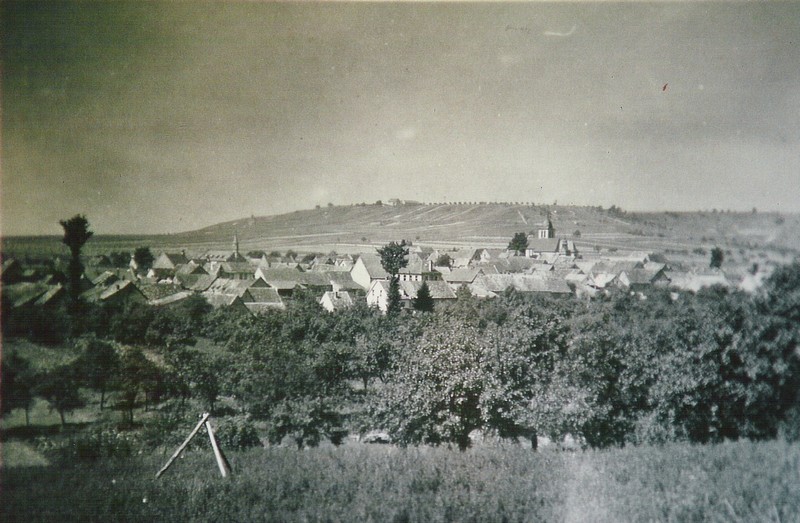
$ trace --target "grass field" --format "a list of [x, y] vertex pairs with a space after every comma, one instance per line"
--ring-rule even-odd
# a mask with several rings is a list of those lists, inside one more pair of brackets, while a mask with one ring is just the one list
[[[338, 448], [326, 447], [302, 451], [286, 448], [257, 449], [229, 455], [234, 474], [225, 480], [219, 476], [210, 451], [191, 451], [157, 481], [153, 475], [167, 459], [168, 450], [124, 459], [108, 459], [90, 463], [71, 462], [54, 466], [17, 442], [4, 445], [1, 521], [78, 521], [423, 521], [721, 521], [775, 522], [800, 520], [800, 447], [780, 442], [757, 443], [741, 442], [709, 446], [676, 445], [579, 452], [560, 452], [548, 449], [536, 453], [515, 444], [474, 448], [462, 453], [444, 448], [401, 448], [350, 443]], [[16, 455], [25, 452], [28, 460]]]

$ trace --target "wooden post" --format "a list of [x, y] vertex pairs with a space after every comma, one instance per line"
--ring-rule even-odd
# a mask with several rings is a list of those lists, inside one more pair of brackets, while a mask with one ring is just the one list
[[206, 427], [211, 443], [219, 469], [222, 477], [226, 477], [230, 472], [230, 468], [221, 451], [216, 440], [210, 421], [206, 420], [205, 423]]
[[175, 452], [161, 470], [157, 471], [156, 478], [159, 478], [172, 464], [182, 452], [190, 442], [204, 424], [208, 419], [211, 413], [205, 413], [202, 418], [198, 424], [179, 448]]

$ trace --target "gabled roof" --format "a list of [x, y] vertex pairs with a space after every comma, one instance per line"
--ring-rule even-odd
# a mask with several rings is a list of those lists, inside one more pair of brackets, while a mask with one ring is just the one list
[[363, 288], [353, 280], [349, 272], [330, 272], [325, 274], [332, 287], [337, 285], [339, 289], [343, 291], [354, 290], [363, 292]]
[[242, 280], [223, 278], [217, 278], [208, 288], [205, 292], [211, 293], [230, 294], [242, 297], [248, 292], [248, 288], [253, 284], [254, 279], [242, 279]]
[[381, 279], [388, 278], [391, 276], [383, 269], [380, 258], [377, 254], [365, 253], [360, 255], [356, 263], [357, 265], [360, 261], [364, 265], [371, 279]]
[[153, 262], [152, 268], [157, 269], [175, 269], [177, 265], [185, 264], [189, 261], [183, 253], [170, 253], [162, 252]]
[[320, 300], [320, 304], [330, 304], [330, 310], [337, 310], [351, 306], [355, 303], [348, 292], [344, 291], [338, 292], [329, 291], [325, 292]]
[[181, 265], [176, 268], [175, 275], [205, 274], [209, 274], [203, 267], [203, 266], [192, 261], [191, 261], [186, 264]]
[[[179, 278], [183, 286], [193, 291], [200, 292], [207, 290], [217, 278], [216, 274], [207, 274], [205, 275], [187, 275]], [[186, 279], [185, 283], [182, 282], [185, 277]]]
[[460, 268], [458, 269], [453, 269], [449, 271], [443, 272], [443, 280], [450, 284], [473, 283], [478, 274], [482, 274], [482, 269], [478, 268]]
[[246, 301], [246, 303], [280, 304], [284, 304], [276, 289], [272, 288], [254, 287], [250, 287], [249, 291], [250, 299], [253, 301]]
[[558, 252], [559, 240], [558, 238], [541, 238], [528, 237], [528, 245], [526, 249], [528, 251], [538, 252], [542, 253], [549, 252]]
[[42, 295], [35, 301], [34, 306], [45, 306], [50, 304], [62, 297], [65, 293], [65, 288], [60, 284], [50, 286], [49, 290]]
[[245, 306], [240, 297], [228, 294], [221, 294], [204, 292], [202, 295], [213, 308], [227, 307], [238, 303], [241, 307]]
[[91, 280], [93, 285], [106, 285], [110, 284], [119, 279], [116, 274], [110, 271], [104, 271], [103, 273]]
[[399, 272], [401, 274], [405, 274], [420, 275], [427, 271], [427, 264], [416, 254], [411, 254], [406, 257], [407, 264], [406, 267], [401, 268]]
[[47, 284], [36, 282], [23, 282], [2, 286], [2, 292], [3, 298], [9, 302], [12, 308], [17, 308], [33, 304], [38, 299], [51, 289]]

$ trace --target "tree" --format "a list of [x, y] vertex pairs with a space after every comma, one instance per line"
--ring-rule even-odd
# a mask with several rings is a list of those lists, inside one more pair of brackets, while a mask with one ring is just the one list
[[155, 259], [149, 247], [137, 247], [134, 252], [134, 260], [141, 271], [146, 272], [152, 265]]
[[508, 250], [520, 252], [524, 252], [528, 246], [528, 242], [527, 235], [523, 232], [518, 232], [514, 234], [514, 235], [508, 246]]
[[93, 232], [89, 230], [89, 224], [87, 219], [82, 215], [77, 215], [67, 220], [62, 220], [58, 223], [64, 228], [64, 236], [62, 241], [70, 250], [70, 261], [68, 267], [68, 273], [70, 296], [73, 303], [77, 303], [81, 292], [81, 280], [83, 276], [83, 266], [80, 260], [81, 249], [84, 245], [92, 236]]
[[25, 410], [26, 425], [29, 425], [29, 412], [34, 399], [33, 392], [34, 375], [28, 361], [20, 357], [16, 351], [9, 351], [2, 357], [2, 374], [0, 384], [0, 396], [3, 414], [9, 413], [18, 407]]
[[107, 389], [119, 370], [120, 359], [115, 348], [111, 343], [98, 339], [93, 336], [88, 336], [78, 341], [81, 352], [78, 362], [79, 369], [87, 385], [101, 393], [100, 410], [103, 410]]
[[66, 426], [65, 415], [80, 407], [85, 405], [79, 391], [80, 383], [76, 367], [70, 363], [55, 368], [41, 375], [37, 380], [36, 394], [44, 398], [49, 403], [51, 408], [58, 412], [61, 420], [62, 426]]
[[399, 272], [408, 262], [406, 258], [408, 250], [404, 240], [399, 243], [392, 242], [378, 250], [381, 260], [382, 268], [391, 275], [388, 297], [387, 314], [394, 315], [398, 313], [400, 309]]
[[442, 253], [444, 254], [439, 255], [436, 261], [435, 265], [441, 267], [449, 267], [452, 265], [453, 261], [451, 257], [446, 253]]
[[382, 266], [386, 272], [395, 277], [403, 267], [406, 267], [408, 262], [406, 258], [409, 251], [404, 240], [399, 243], [395, 242], [391, 242], [377, 251], [380, 256]]
[[720, 268], [724, 260], [724, 255], [723, 250], [719, 247], [714, 247], [711, 251], [711, 255], [710, 268]]
[[402, 355], [398, 364], [389, 378], [375, 409], [375, 419], [392, 434], [394, 440], [402, 444], [429, 444], [454, 443], [463, 451], [470, 445], [469, 433], [482, 425], [480, 406], [481, 395], [486, 385], [486, 377], [482, 364], [483, 355], [482, 340], [479, 330], [450, 318], [429, 324], [418, 342]]
[[434, 301], [431, 295], [428, 283], [424, 281], [417, 292], [417, 297], [412, 302], [413, 308], [418, 311], [425, 312], [432, 312], [434, 309]]

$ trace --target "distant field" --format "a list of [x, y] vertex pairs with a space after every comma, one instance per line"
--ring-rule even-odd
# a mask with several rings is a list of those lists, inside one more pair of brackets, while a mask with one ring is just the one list
[[[800, 252], [800, 216], [759, 213], [698, 212], [692, 213], [617, 213], [593, 207], [513, 205], [497, 204], [415, 204], [395, 206], [336, 206], [265, 217], [253, 217], [215, 225], [194, 231], [168, 235], [106, 236], [100, 230], [86, 245], [85, 254], [105, 253], [116, 250], [127, 251], [146, 244], [156, 251], [185, 249], [191, 253], [200, 253], [208, 249], [231, 249], [234, 234], [238, 235], [242, 250], [285, 250], [351, 253], [367, 251], [393, 240], [407, 239], [418, 244], [444, 249], [471, 247], [505, 248], [514, 232], [533, 232], [550, 211], [557, 235], [573, 238], [581, 250], [588, 251], [596, 249], [639, 250], [651, 252], [686, 251], [718, 245], [730, 249]], [[55, 237], [12, 237], [3, 239], [3, 251], [19, 256], [27, 254], [66, 255], [66, 250], [59, 238]]]
[[350, 443], [338, 448], [328, 447], [299, 451], [287, 448], [269, 448], [229, 454], [234, 474], [228, 479], [220, 479], [210, 451], [192, 451], [157, 481], [153, 476], [166, 460], [169, 452], [136, 455], [129, 459], [107, 459], [96, 462], [53, 465], [20, 444], [4, 445], [4, 453], [16, 452], [3, 476], [3, 502], [0, 508], [0, 520], [5, 522], [138, 521], [310, 521], [373, 522], [516, 521], [526, 522], [729, 521], [770, 522], [800, 519], [800, 447], [780, 442], [757, 443], [741, 442], [706, 446], [676, 445], [579, 452], [559, 452], [548, 449], [535, 453], [526, 448], [509, 444], [495, 447], [479, 447], [462, 453], [444, 448], [401, 448]]

